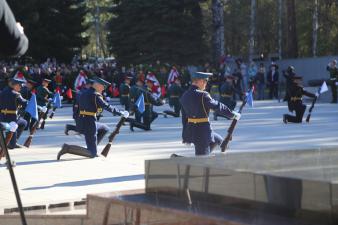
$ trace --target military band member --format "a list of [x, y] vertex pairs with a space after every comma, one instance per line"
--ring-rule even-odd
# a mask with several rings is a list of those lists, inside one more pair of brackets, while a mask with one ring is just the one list
[[289, 122], [296, 123], [302, 123], [302, 119], [305, 111], [306, 110], [306, 106], [307, 105], [303, 104], [302, 99], [303, 95], [313, 98], [317, 98], [319, 93], [313, 94], [304, 90], [303, 86], [301, 84], [302, 80], [301, 76], [294, 75], [292, 78], [293, 81], [291, 85], [289, 85], [287, 92], [287, 96], [286, 98], [288, 102], [288, 108], [290, 112], [291, 112], [295, 111], [296, 115], [297, 116], [294, 116], [286, 114], [283, 115], [283, 121], [285, 124]]
[[26, 107], [28, 101], [22, 97], [20, 93], [21, 88], [23, 83], [26, 83], [22, 80], [12, 78], [9, 82], [9, 86], [4, 89], [0, 94], [0, 122], [7, 122], [5, 123], [16, 122], [18, 127], [12, 138], [8, 147], [9, 149], [20, 148], [23, 146], [17, 144], [17, 141], [21, 135], [27, 124], [26, 120], [22, 119], [23, 118], [18, 118], [18, 111], [19, 107]]
[[[234, 83], [235, 77], [231, 75], [225, 77], [226, 80], [225, 81], [220, 88], [220, 99], [219, 101], [225, 105], [231, 110], [234, 110], [236, 106], [236, 101], [234, 100], [233, 99], [235, 93], [241, 96], [244, 94], [239, 91], [239, 90], [235, 88]], [[214, 120], [217, 120], [217, 117], [220, 116], [224, 117], [223, 116], [218, 114], [216, 110], [214, 113]]]
[[174, 83], [170, 86], [168, 90], [169, 102], [169, 106], [174, 108], [174, 111], [166, 110], [163, 112], [165, 113], [172, 116], [176, 117], [180, 117], [181, 105], [179, 101], [179, 100], [183, 93], [184, 92], [181, 86], [181, 78], [179, 77], [177, 77]]
[[332, 99], [331, 103], [337, 103], [337, 89], [336, 82], [338, 82], [338, 73], [337, 62], [336, 60], [332, 60], [332, 61], [327, 67], [327, 71], [329, 71], [330, 75], [330, 79], [329, 84], [331, 88], [332, 94]]
[[130, 109], [130, 85], [132, 78], [131, 76], [127, 75], [125, 78], [124, 83], [121, 83], [119, 93], [120, 91], [120, 104], [124, 106], [126, 111], [129, 111]]
[[160, 98], [156, 98], [152, 93], [151, 91], [153, 87], [154, 84], [152, 80], [146, 80], [147, 88], [148, 89], [138, 88], [137, 100], [142, 93], [144, 97], [145, 111], [142, 113], [143, 123], [137, 121], [132, 119], [128, 118], [128, 122], [130, 122], [130, 131], [134, 131], [133, 127], [136, 127], [147, 131], [151, 130], [151, 124], [158, 116], [158, 115], [153, 109], [153, 105], [158, 106], [163, 105], [164, 103]]
[[221, 136], [214, 132], [211, 127], [209, 120], [209, 113], [211, 109], [215, 111], [219, 114], [231, 119], [240, 119], [240, 114], [231, 110], [223, 104], [211, 98], [208, 92], [204, 91], [206, 87], [209, 77], [213, 74], [209, 73], [196, 72], [192, 76], [192, 85], [183, 95], [180, 100], [182, 107], [182, 113], [183, 131], [182, 133], [183, 143], [193, 143], [195, 147], [195, 155], [208, 155], [216, 146], [221, 144], [222, 140]]
[[94, 78], [94, 83], [92, 87], [82, 93], [79, 97], [79, 116], [77, 122], [77, 131], [85, 136], [85, 139], [87, 148], [81, 147], [80, 146], [64, 144], [61, 150], [57, 156], [57, 160], [60, 160], [61, 156], [67, 153], [86, 157], [91, 158], [97, 157], [97, 146], [109, 130], [108, 126], [104, 124], [96, 122], [96, 117], [98, 108], [102, 108], [114, 114], [120, 114], [127, 118], [130, 114], [126, 111], [121, 111], [105, 102], [103, 98], [102, 93], [110, 84], [110, 83], [98, 77]]

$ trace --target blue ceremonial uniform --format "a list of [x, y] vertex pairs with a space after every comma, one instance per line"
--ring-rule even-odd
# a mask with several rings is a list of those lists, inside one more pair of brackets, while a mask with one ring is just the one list
[[97, 154], [97, 144], [101, 141], [103, 137], [109, 130], [108, 126], [101, 123], [96, 122], [97, 118], [96, 119], [96, 114], [99, 108], [102, 108], [112, 113], [113, 113], [115, 109], [103, 100], [103, 96], [100, 93], [96, 92], [94, 88], [90, 88], [82, 92], [79, 96], [78, 102], [79, 104], [79, 115], [77, 121], [77, 131], [85, 135], [86, 145], [87, 145], [87, 149], [91, 154], [94, 158]]
[[19, 119], [17, 114], [19, 106], [25, 107], [27, 104], [27, 100], [23, 98], [19, 92], [17, 92], [11, 88], [10, 87], [6, 87], [0, 94], [0, 122], [4, 122], [8, 123], [13, 121], [17, 123], [18, 124], [18, 128], [16, 132], [14, 134], [9, 145], [9, 148], [13, 148], [16, 146], [16, 142], [19, 138], [27, 124], [26, 120], [20, 118]]
[[193, 143], [195, 146], [195, 155], [208, 155], [216, 145], [221, 143], [222, 139], [219, 135], [212, 130], [209, 120], [209, 113], [212, 108], [215, 111], [219, 114], [229, 118], [233, 118], [234, 114], [230, 110], [230, 109], [223, 104], [211, 98], [210, 94], [208, 92], [199, 90], [197, 86], [193, 85], [183, 94], [184, 95], [180, 98], [180, 102], [182, 106], [182, 116], [183, 128], [182, 137], [184, 143]]

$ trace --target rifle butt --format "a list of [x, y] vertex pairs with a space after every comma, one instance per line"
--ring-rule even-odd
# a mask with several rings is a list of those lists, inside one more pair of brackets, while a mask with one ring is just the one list
[[306, 119], [306, 122], [309, 123], [311, 115], [311, 113], [309, 113]]
[[32, 140], [32, 136], [29, 136], [26, 140], [24, 144], [25, 147], [29, 148], [31, 144]]
[[104, 155], [102, 156], [107, 157], [108, 154], [110, 150], [111, 146], [111, 145], [109, 142], [104, 148], [102, 152], [101, 151], [101, 155]]

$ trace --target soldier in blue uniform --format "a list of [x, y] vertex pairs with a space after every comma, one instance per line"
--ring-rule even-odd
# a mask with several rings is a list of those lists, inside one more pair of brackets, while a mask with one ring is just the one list
[[218, 112], [218, 114], [223, 115], [230, 119], [234, 119], [239, 120], [241, 115], [238, 113], [231, 110], [223, 104], [211, 98], [210, 94], [208, 92], [204, 91], [207, 85], [208, 79], [212, 74], [208, 73], [197, 72], [192, 75], [192, 85], [183, 95], [180, 99], [182, 107], [182, 113], [183, 131], [182, 133], [183, 143], [193, 143], [195, 147], [195, 155], [207, 155], [218, 145], [220, 145], [223, 138], [212, 130], [209, 120], [209, 113], [211, 109]]
[[157, 98], [151, 93], [153, 82], [152, 80], [147, 80], [147, 89], [139, 88], [138, 89], [137, 99], [142, 93], [144, 97], [145, 110], [142, 115], [143, 121], [143, 123], [137, 121], [132, 119], [128, 118], [128, 122], [130, 122], [130, 131], [134, 131], [133, 127], [136, 127], [147, 131], [151, 130], [151, 124], [158, 116], [158, 115], [153, 109], [153, 105], [159, 106], [164, 104], [164, 102], [159, 98]]
[[[79, 91], [77, 92], [74, 100], [72, 110], [73, 108], [73, 118], [75, 122], [75, 125], [71, 124], [66, 124], [65, 129], [65, 131], [64, 131], [66, 135], [69, 135], [69, 131], [73, 131], [78, 132], [76, 126], [79, 115], [79, 100], [81, 93], [82, 93], [92, 87], [92, 86], [94, 82], [92, 79], [86, 79], [86, 83], [84, 87]], [[102, 110], [101, 108], [97, 108], [99, 109], [97, 110], [102, 112]]]
[[125, 83], [121, 83], [119, 90], [120, 94], [120, 104], [124, 106], [126, 111], [129, 111], [130, 109], [130, 84], [133, 77], [126, 75], [124, 82]]
[[174, 111], [166, 110], [163, 112], [167, 114], [176, 117], [180, 117], [181, 105], [179, 101], [179, 100], [183, 93], [184, 92], [181, 86], [181, 78], [179, 77], [177, 77], [174, 83], [170, 86], [168, 90], [169, 100], [169, 106], [174, 108]]
[[302, 123], [302, 119], [305, 111], [306, 110], [306, 106], [307, 105], [303, 104], [302, 99], [303, 95], [313, 98], [316, 98], [320, 95], [317, 93], [315, 94], [305, 91], [302, 85], [301, 84], [302, 80], [301, 76], [294, 75], [291, 79], [292, 79], [293, 83], [288, 85], [288, 87], [286, 99], [288, 102], [288, 108], [290, 112], [291, 112], [295, 111], [296, 115], [297, 116], [294, 116], [286, 114], [283, 115], [283, 121], [285, 124], [289, 122], [296, 123]]
[[87, 148], [80, 147], [80, 146], [64, 144], [61, 150], [57, 156], [57, 160], [59, 160], [61, 156], [67, 153], [87, 157], [92, 158], [97, 156], [97, 144], [102, 140], [104, 136], [109, 130], [108, 126], [104, 124], [96, 122], [96, 117], [98, 108], [102, 108], [114, 114], [118, 114], [122, 115], [127, 118], [130, 114], [126, 111], [121, 111], [117, 109], [105, 102], [103, 98], [102, 93], [110, 84], [110, 83], [98, 77], [94, 78], [94, 83], [92, 87], [82, 93], [79, 97], [79, 116], [77, 122], [77, 131], [84, 135], [86, 143]]
[[4, 89], [0, 94], [0, 122], [7, 122], [5, 123], [16, 122], [18, 127], [12, 138], [8, 147], [10, 149], [19, 148], [23, 146], [17, 144], [17, 140], [18, 140], [27, 124], [26, 120], [22, 119], [23, 118], [18, 118], [18, 111], [19, 107], [26, 107], [28, 101], [22, 97], [20, 93], [21, 87], [25, 81], [17, 79], [12, 78], [9, 82], [9, 86]]

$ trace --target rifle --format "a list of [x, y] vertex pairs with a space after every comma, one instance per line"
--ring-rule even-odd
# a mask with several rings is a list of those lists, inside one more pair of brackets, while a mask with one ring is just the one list
[[[308, 122], [309, 123], [312, 111], [317, 100], [317, 97], [315, 97], [312, 102], [312, 104], [310, 108], [309, 109], [309, 114], [307, 115], [306, 122]], [[318, 94], [320, 94], [321, 88], [321, 86], [318, 90]]]
[[[221, 148], [221, 152], [223, 152], [228, 148], [228, 144], [232, 139], [232, 135], [238, 121], [235, 119], [234, 119], [231, 124], [229, 128], [228, 129], [228, 133], [224, 140], [223, 141], [220, 146]], [[244, 99], [241, 106], [240, 107], [239, 111], [238, 112], [238, 113], [242, 113], [242, 111], [247, 102], [247, 98], [244, 98]]]
[[115, 137], [119, 132], [120, 129], [123, 125], [126, 119], [125, 117], [121, 117], [121, 118], [117, 125], [116, 126], [115, 130], [111, 133], [109, 137], [109, 141], [107, 145], [106, 145], [101, 153], [101, 155], [105, 156], [106, 158], [109, 152], [113, 141]]
[[46, 118], [47, 120], [48, 113], [51, 107], [51, 102], [48, 102], [47, 106], [47, 110], [45, 114], [43, 116], [43, 120], [40, 126], [40, 129], [44, 129], [45, 123]]
[[[12, 138], [14, 133], [12, 132], [8, 132], [6, 136], [5, 143], [7, 147]], [[5, 151], [2, 149], [0, 149], [0, 161], [1, 159], [5, 154]]]
[[45, 113], [41, 112], [40, 111], [39, 120], [36, 121], [33, 126], [30, 132], [30, 135], [29, 135], [24, 143], [24, 146], [28, 148], [30, 147], [32, 140], [33, 136], [35, 133], [39, 125], [41, 118], [45, 115], [43, 114]]

